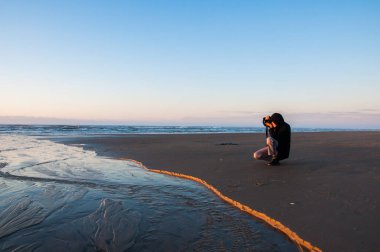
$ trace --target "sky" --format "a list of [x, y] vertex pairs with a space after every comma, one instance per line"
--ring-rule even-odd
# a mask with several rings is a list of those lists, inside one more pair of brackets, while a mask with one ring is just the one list
[[0, 0], [0, 123], [40, 122], [49, 123], [68, 121], [73, 123], [171, 125], [258, 126], [265, 115], [280, 112], [293, 127], [380, 128], [380, 0], [320, 0], [316, 1], [256, 0], [179, 0], [166, 1], [154, 0], [98, 1]]

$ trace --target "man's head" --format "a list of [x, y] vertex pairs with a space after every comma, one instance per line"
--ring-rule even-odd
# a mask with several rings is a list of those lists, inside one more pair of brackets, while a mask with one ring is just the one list
[[279, 126], [285, 123], [285, 122], [282, 115], [278, 113], [274, 113], [270, 118], [271, 118], [272, 123], [274, 126], [275, 127]]
[[277, 113], [273, 113], [272, 116], [267, 115], [267, 116], [263, 118], [263, 123], [266, 127], [273, 128], [274, 128], [283, 124], [284, 124], [284, 120], [281, 114]]

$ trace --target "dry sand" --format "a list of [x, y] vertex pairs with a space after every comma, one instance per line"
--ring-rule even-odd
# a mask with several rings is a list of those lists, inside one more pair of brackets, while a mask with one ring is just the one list
[[225, 195], [266, 214], [284, 224], [294, 231], [302, 238], [325, 251], [378, 251], [380, 244], [380, 214], [379, 210], [380, 188], [380, 132], [333, 132], [329, 133], [293, 133], [290, 159], [284, 160], [278, 167], [267, 167], [264, 161], [252, 160], [252, 152], [264, 146], [264, 134], [211, 134], [189, 135], [133, 135], [90, 137], [83, 137], [60, 140], [68, 144], [86, 144], [86, 148], [96, 150], [98, 154], [118, 158], [128, 158], [140, 161], [149, 168], [173, 171], [195, 176], [205, 180], [217, 188]]

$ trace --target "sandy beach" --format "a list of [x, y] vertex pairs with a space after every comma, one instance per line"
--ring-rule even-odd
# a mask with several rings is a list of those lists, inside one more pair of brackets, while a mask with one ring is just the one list
[[294, 231], [302, 238], [325, 251], [376, 251], [380, 245], [378, 237], [380, 220], [379, 207], [380, 185], [379, 157], [380, 147], [380, 132], [331, 132], [327, 133], [293, 133], [290, 158], [276, 167], [269, 167], [262, 161], [252, 160], [252, 152], [264, 146], [264, 134], [205, 134], [183, 135], [114, 135], [90, 137], [62, 138], [58, 140], [67, 144], [85, 144], [85, 148], [94, 150], [100, 155], [116, 158], [125, 158], [139, 161], [149, 168], [178, 172], [198, 177], [219, 189], [223, 194], [271, 217], [281, 222]]

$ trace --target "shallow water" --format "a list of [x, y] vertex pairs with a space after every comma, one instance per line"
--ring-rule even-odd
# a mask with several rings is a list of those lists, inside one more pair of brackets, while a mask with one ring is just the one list
[[260, 221], [223, 202], [208, 190], [194, 182], [149, 172], [133, 162], [116, 160], [99, 157], [93, 152], [84, 150], [80, 147], [67, 146], [46, 140], [41, 140], [34, 137], [18, 135], [0, 135], [0, 251], [7, 251], [226, 251], [297, 251], [296, 246], [284, 236]]

